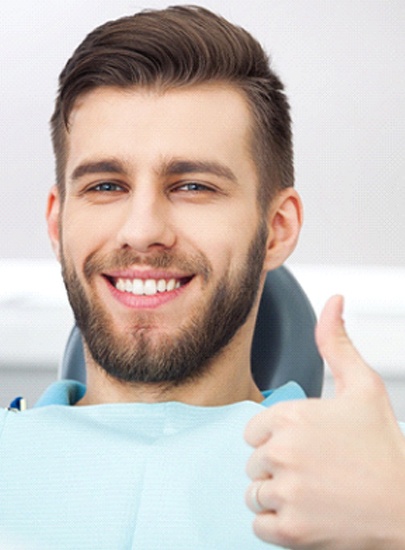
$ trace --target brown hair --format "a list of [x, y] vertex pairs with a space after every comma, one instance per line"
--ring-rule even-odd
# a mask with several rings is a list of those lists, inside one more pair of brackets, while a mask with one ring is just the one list
[[260, 183], [258, 196], [262, 207], [266, 207], [276, 191], [293, 185], [294, 177], [291, 126], [288, 101], [284, 93], [283, 84], [270, 67], [269, 59], [260, 44], [246, 31], [204, 8], [195, 6], [175, 6], [162, 10], [148, 10], [103, 24], [88, 35], [75, 51], [59, 77], [59, 90], [51, 123], [53, 144], [56, 160], [57, 180], [63, 200], [65, 171], [67, 151], [66, 134], [69, 130], [69, 117], [76, 99], [84, 93], [101, 86], [129, 87], [133, 86], [171, 88], [216, 81], [232, 84], [243, 92], [250, 107], [253, 118], [252, 154], [257, 166]]

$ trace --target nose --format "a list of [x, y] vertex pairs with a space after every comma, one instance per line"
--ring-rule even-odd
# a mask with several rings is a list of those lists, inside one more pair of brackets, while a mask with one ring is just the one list
[[170, 206], [167, 198], [148, 191], [145, 192], [140, 190], [131, 194], [126, 203], [126, 207], [122, 217], [121, 224], [118, 234], [118, 245], [123, 248], [129, 247], [140, 253], [147, 253], [153, 250], [171, 248], [175, 242], [175, 233], [170, 220]]

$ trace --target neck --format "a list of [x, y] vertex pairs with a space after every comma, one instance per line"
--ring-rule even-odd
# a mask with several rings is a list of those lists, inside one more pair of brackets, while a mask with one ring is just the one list
[[262, 395], [253, 380], [250, 367], [250, 346], [240, 342], [238, 338], [234, 338], [233, 342], [218, 356], [211, 362], [210, 367], [204, 375], [199, 378], [179, 385], [167, 384], [152, 384], [123, 382], [110, 376], [98, 365], [94, 362], [86, 349], [87, 381], [87, 388], [85, 396], [76, 405], [87, 405], [130, 402], [149, 403], [176, 401], [197, 406], [220, 406], [246, 400], [258, 402], [263, 400]]

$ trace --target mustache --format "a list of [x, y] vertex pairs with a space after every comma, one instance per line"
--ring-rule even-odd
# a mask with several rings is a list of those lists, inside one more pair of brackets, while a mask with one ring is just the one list
[[206, 282], [212, 274], [212, 267], [205, 255], [200, 252], [187, 256], [177, 253], [169, 252], [164, 250], [159, 252], [146, 255], [141, 255], [130, 249], [121, 249], [106, 255], [97, 251], [89, 255], [85, 260], [83, 272], [87, 282], [95, 275], [110, 271], [127, 269], [137, 266], [145, 266], [156, 269], [166, 269], [171, 268], [177, 270], [202, 276]]

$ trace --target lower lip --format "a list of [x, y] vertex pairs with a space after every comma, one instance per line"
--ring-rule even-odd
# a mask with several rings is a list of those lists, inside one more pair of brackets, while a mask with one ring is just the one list
[[105, 280], [110, 291], [114, 298], [123, 305], [129, 308], [136, 309], [155, 309], [171, 301], [179, 296], [185, 289], [188, 286], [189, 282], [188, 282], [180, 287], [171, 291], [167, 291], [148, 296], [149, 295], [137, 295], [127, 292], [119, 291], [106, 277]]

